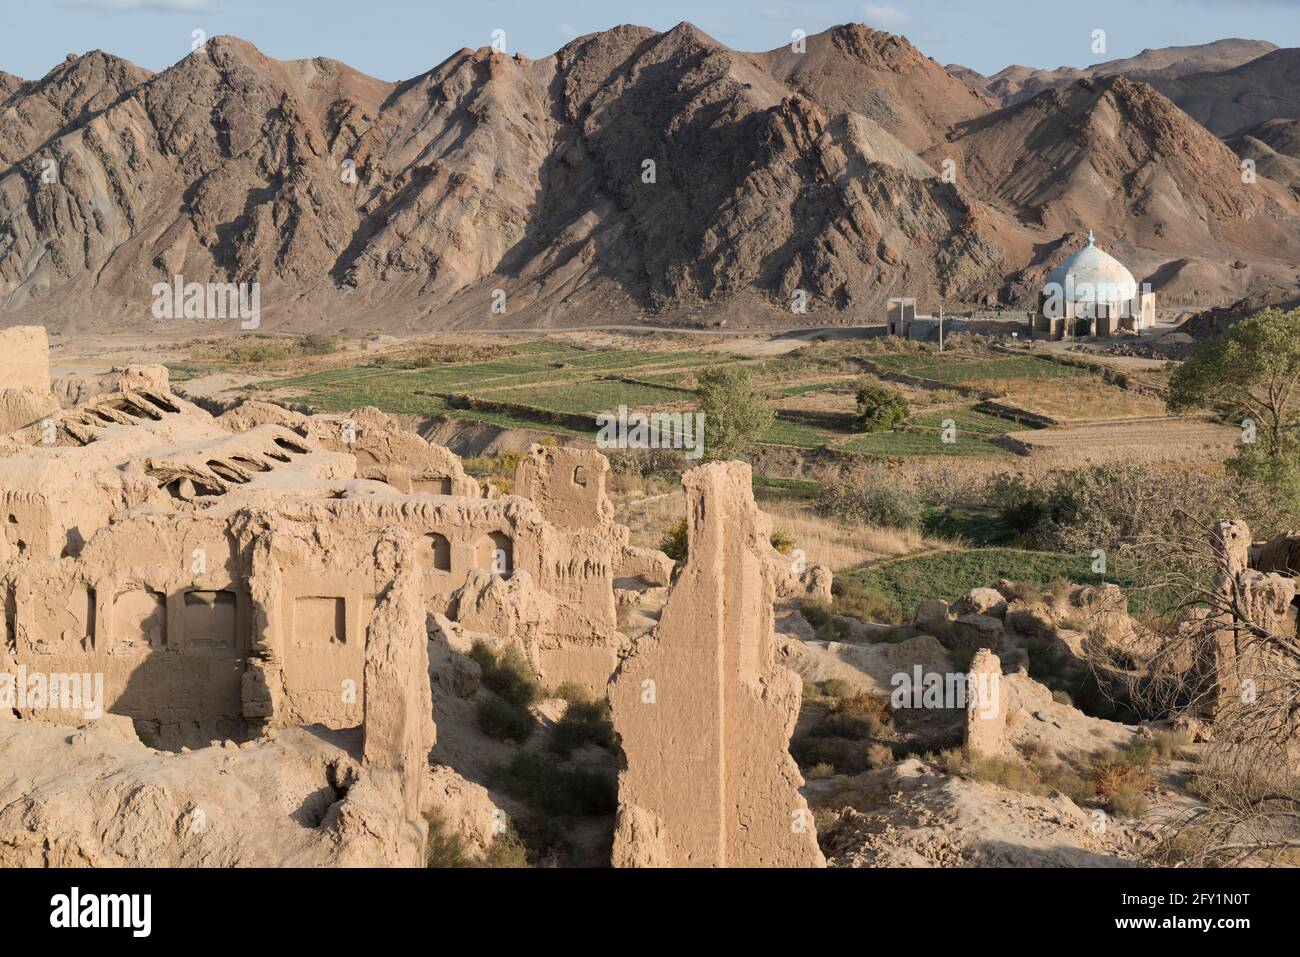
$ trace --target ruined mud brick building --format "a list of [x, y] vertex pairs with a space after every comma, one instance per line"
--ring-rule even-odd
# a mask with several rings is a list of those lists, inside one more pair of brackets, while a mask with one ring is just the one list
[[[649, 850], [624, 833], [619, 863], [822, 863], [812, 826], [788, 838], [791, 811], [806, 810], [787, 748], [798, 707], [798, 680], [771, 662], [773, 596], [830, 593], [826, 568], [793, 566], [771, 546], [751, 494], [747, 465], [709, 466], [687, 482], [695, 556], [669, 595], [670, 611], [651, 637], [620, 632], [617, 605], [667, 591], [674, 563], [659, 551], [632, 547], [605, 494], [606, 458], [592, 449], [534, 446], [517, 466], [515, 494], [501, 495], [466, 474], [458, 457], [421, 439], [375, 409], [311, 417], [256, 401], [213, 415], [172, 392], [163, 367], [137, 366], [94, 380], [59, 384], [64, 407], [51, 396], [43, 329], [5, 332], [10, 349], [0, 352], [0, 404], [11, 432], [0, 437], [0, 594], [4, 625], [0, 673], [102, 674], [105, 712], [130, 726], [126, 738], [145, 755], [242, 742], [255, 750], [238, 759], [252, 769], [279, 730], [311, 727], [364, 733], [360, 770], [345, 755], [328, 758], [329, 789], [341, 796], [327, 816], [336, 838], [290, 852], [279, 837], [249, 850], [235, 833], [210, 861], [247, 861], [292, 853], [308, 863], [418, 863], [433, 728], [429, 639], [518, 644], [544, 687], [574, 683], [601, 697], [619, 670], [654, 660], [684, 701], [699, 693], [723, 708], [676, 716], [691, 735], [709, 725], [719, 784], [701, 810], [722, 829], [698, 836], [682, 826], [695, 771], [674, 728], [623, 712], [632, 747], [619, 795], [626, 821], [645, 823], [657, 836]], [[19, 706], [0, 717], [24, 719], [30, 727], [87, 726], [80, 710]], [[85, 861], [109, 852], [72, 841], [55, 856], [28, 847], [20, 834], [11, 858]], [[756, 725], [731, 716], [747, 700]], [[294, 737], [294, 762], [313, 749]], [[140, 861], [116, 845], [109, 860]], [[696, 675], [699, 653], [718, 666]], [[171, 859], [189, 862], [184, 841]], [[1, 785], [22, 790], [21, 773]]]
[[163, 368], [129, 368], [104, 392], [69, 410], [55, 410], [28, 421], [0, 446], [0, 573], [8, 663], [46, 672], [103, 672], [108, 710], [131, 717], [147, 738], [169, 744], [245, 735], [250, 724], [356, 726], [363, 708], [364, 637], [376, 603], [375, 554], [387, 529], [400, 528], [416, 536], [420, 585], [429, 611], [448, 615], [468, 630], [520, 642], [546, 684], [574, 681], [602, 694], [625, 639], [617, 631], [615, 581], [630, 578], [666, 585], [670, 564], [662, 554], [627, 546], [627, 529], [615, 524], [604, 491], [606, 459], [594, 451], [537, 447], [519, 467], [518, 496], [490, 497], [453, 454], [401, 429], [377, 410], [309, 417], [253, 402], [216, 417], [170, 392]]
[[1210, 544], [1217, 563], [1215, 582], [1217, 614], [1210, 619], [1206, 644], [1214, 683], [1206, 715], [1235, 723], [1251, 734], [1266, 733], [1275, 726], [1297, 728], [1292, 690], [1300, 684], [1300, 660], [1294, 650], [1299, 636], [1297, 608], [1297, 579], [1300, 575], [1300, 535], [1282, 533], [1267, 541], [1253, 542], [1249, 527], [1242, 521], [1223, 521], [1211, 529]]

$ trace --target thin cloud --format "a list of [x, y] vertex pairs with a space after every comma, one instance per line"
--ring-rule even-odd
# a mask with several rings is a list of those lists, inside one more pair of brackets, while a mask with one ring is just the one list
[[68, 8], [109, 12], [141, 12], [145, 11], [179, 13], [209, 12], [216, 9], [216, 4], [210, 0], [59, 0], [58, 6]]
[[864, 19], [872, 25], [880, 27], [893, 28], [902, 26], [910, 22], [910, 18], [906, 12], [894, 6], [886, 4], [866, 3], [862, 7]]

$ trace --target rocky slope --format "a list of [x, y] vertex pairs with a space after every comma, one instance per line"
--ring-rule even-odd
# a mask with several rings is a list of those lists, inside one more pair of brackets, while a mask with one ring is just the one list
[[[1032, 99], [954, 127], [949, 142], [922, 155], [934, 166], [951, 157], [979, 199], [1013, 213], [1022, 223], [1055, 236], [1068, 235], [1078, 222], [1090, 224], [1103, 246], [1117, 252], [1138, 278], [1175, 295], [1191, 295], [1208, 288], [1230, 296], [1253, 280], [1287, 282], [1288, 264], [1300, 251], [1294, 196], [1265, 177], [1245, 183], [1237, 155], [1147, 84], [1112, 76], [1048, 89]], [[1081, 235], [1047, 248], [1041, 259], [1012, 280], [1028, 291], [1040, 282], [1046, 269], [1079, 246]], [[1245, 257], [1258, 263], [1248, 277], [1233, 265]]]
[[1153, 84], [1196, 120], [1218, 135], [1229, 137], [1269, 119], [1300, 117], [1300, 48], [1276, 50], [1232, 69], [1191, 74], [1180, 78], [1154, 80]]
[[1276, 45], [1265, 41], [1238, 39], [1233, 38], [1200, 45], [1147, 49], [1132, 57], [1107, 61], [1085, 68], [1061, 67], [1051, 71], [1014, 64], [987, 78], [961, 65], [950, 65], [947, 69], [977, 90], [993, 98], [1006, 107], [1033, 97], [1043, 90], [1080, 79], [1114, 75], [1143, 80], [1174, 79], [1191, 74], [1232, 69], [1278, 49]]
[[[0, 324], [40, 321], [59, 331], [237, 332], [238, 319], [155, 319], [153, 285], [180, 274], [188, 282], [258, 282], [262, 328], [415, 331], [441, 326], [498, 327], [733, 320], [758, 325], [877, 320], [885, 298], [898, 294], [965, 302], [1032, 299], [1028, 278], [1088, 227], [1127, 246], [1145, 279], [1209, 243], [1238, 243], [1250, 269], [1231, 288], [1278, 282], [1273, 263], [1293, 257], [1300, 206], [1272, 182], [1245, 196], [1223, 180], [1233, 155], [1142, 84], [1082, 92], [1071, 86], [1020, 111], [1005, 111], [896, 36], [849, 24], [807, 39], [806, 51], [733, 52], [687, 23], [663, 33], [629, 25], [578, 38], [543, 60], [463, 49], [423, 75], [392, 85], [327, 59], [275, 62], [244, 41], [220, 36], [158, 75], [98, 52], [70, 58], [38, 82], [0, 75]], [[943, 175], [955, 157], [960, 175]]]
[[1259, 173], [1296, 191], [1300, 189], [1300, 119], [1278, 119], [1265, 121], [1227, 143], [1240, 158], [1254, 160]]

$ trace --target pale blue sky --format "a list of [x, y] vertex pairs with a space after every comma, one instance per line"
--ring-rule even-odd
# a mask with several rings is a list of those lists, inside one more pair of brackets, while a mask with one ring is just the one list
[[[547, 3], [540, 0], [287, 0], [0, 0], [0, 69], [31, 79], [40, 77], [68, 54], [99, 48], [153, 70], [162, 69], [189, 53], [192, 30], [238, 35], [280, 60], [325, 55], [387, 80], [405, 79], [430, 69], [458, 48], [487, 45], [495, 29], [505, 30], [508, 50], [536, 58], [550, 54], [574, 36], [629, 22], [664, 30], [685, 19], [734, 49], [765, 50], [785, 44], [796, 27], [812, 34], [838, 23], [861, 22], [904, 35], [939, 63], [960, 62], [988, 74], [1014, 62], [1038, 67], [1077, 66], [1132, 55], [1147, 47], [1193, 44], [1231, 36], [1272, 41], [1281, 46], [1300, 46], [1300, 0], [897, 0], [561, 0]], [[1094, 56], [1090, 48], [1093, 29], [1106, 30], [1107, 53]]]

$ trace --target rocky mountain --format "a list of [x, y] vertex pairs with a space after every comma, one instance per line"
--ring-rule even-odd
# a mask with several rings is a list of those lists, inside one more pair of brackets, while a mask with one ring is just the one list
[[427, 73], [393, 85], [328, 59], [276, 62], [242, 40], [220, 36], [156, 75], [99, 52], [73, 57], [38, 82], [0, 78], [0, 254], [0, 323], [42, 321], [59, 330], [224, 330], [235, 323], [153, 316], [154, 284], [165, 281], [258, 283], [264, 327], [412, 330], [427, 328], [722, 321], [753, 325], [878, 319], [883, 301], [894, 294], [972, 303], [1032, 300], [1027, 281], [1069, 237], [1091, 228], [1126, 249], [1145, 277], [1177, 263], [1244, 259], [1246, 267], [1206, 286], [1240, 293], [1279, 281], [1277, 263], [1296, 260], [1296, 197], [1266, 176], [1251, 192], [1230, 183], [1237, 161], [1229, 150], [1143, 83], [1110, 80], [1065, 86], [1005, 110], [897, 37], [849, 24], [807, 39], [806, 50], [732, 51], [688, 23], [663, 33], [629, 25], [578, 38], [544, 60], [462, 49]]
[[1061, 67], [1051, 71], [1018, 65], [1010, 66], [987, 78], [970, 69], [955, 64], [946, 68], [976, 90], [993, 98], [1005, 106], [1021, 102], [1048, 88], [1081, 79], [1116, 74], [1149, 81], [1180, 78], [1189, 74], [1220, 71], [1237, 67], [1278, 49], [1276, 45], [1263, 41], [1232, 38], [1199, 45], [1146, 49], [1132, 57], [1107, 61], [1085, 68]]
[[1267, 121], [1249, 129], [1227, 143], [1240, 158], [1253, 160], [1259, 173], [1271, 179], [1288, 186], [1294, 191], [1300, 191], [1300, 119], [1276, 119]]
[[[933, 166], [951, 156], [979, 199], [1001, 207], [1025, 225], [1058, 237], [1083, 222], [1095, 230], [1103, 246], [1120, 248], [1134, 269], [1178, 295], [1230, 293], [1238, 279], [1233, 264], [1244, 258], [1258, 261], [1261, 275], [1286, 276], [1288, 257], [1300, 256], [1294, 197], [1265, 176], [1247, 183], [1236, 154], [1149, 85], [1117, 75], [1050, 88], [1031, 99], [955, 127], [948, 142], [923, 154]], [[1070, 246], [1042, 262], [1044, 268], [1076, 247]], [[1188, 282], [1175, 281], [1189, 268]], [[1150, 256], [1157, 249], [1163, 264]]]
[[1153, 84], [1196, 120], [1218, 135], [1231, 136], [1271, 119], [1300, 117], [1300, 47], [1276, 50], [1233, 69], [1214, 72], [1199, 72], [1176, 79], [1156, 79]]

